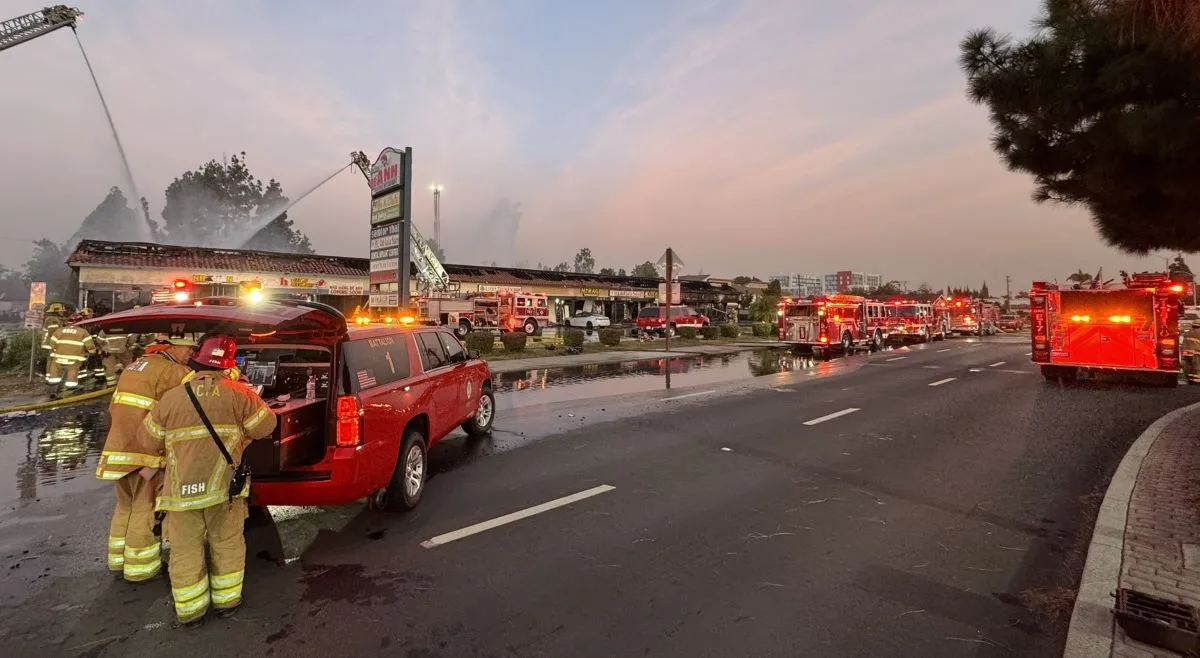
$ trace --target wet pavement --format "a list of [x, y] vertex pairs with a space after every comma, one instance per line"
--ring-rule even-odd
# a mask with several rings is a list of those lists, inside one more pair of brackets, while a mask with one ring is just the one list
[[[248, 523], [247, 608], [234, 622], [211, 622], [198, 633], [173, 632], [166, 581], [133, 586], [111, 580], [102, 561], [112, 493], [92, 474], [107, 422], [103, 402], [0, 421], [0, 641], [16, 655], [74, 656], [249, 655], [321, 656], [342, 653], [427, 656], [512, 655], [1052, 655], [1060, 645], [1055, 624], [1023, 599], [1072, 587], [1078, 574], [1075, 540], [1090, 528], [1089, 508], [1126, 444], [1157, 415], [1194, 398], [1194, 388], [1171, 391], [1098, 387], [1059, 390], [1040, 381], [1017, 340], [967, 340], [822, 361], [777, 350], [533, 371], [497, 376], [499, 414], [495, 436], [480, 442], [454, 436], [432, 449], [427, 497], [411, 515], [375, 514], [353, 505], [335, 510], [281, 508]], [[424, 540], [601, 484], [615, 486], [614, 492], [434, 549], [423, 548]]]

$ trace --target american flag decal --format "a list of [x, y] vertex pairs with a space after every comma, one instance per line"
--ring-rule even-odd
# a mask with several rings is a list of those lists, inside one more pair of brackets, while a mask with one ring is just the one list
[[360, 389], [363, 389], [375, 386], [377, 381], [373, 375], [366, 370], [359, 370], [357, 373], [357, 378]]

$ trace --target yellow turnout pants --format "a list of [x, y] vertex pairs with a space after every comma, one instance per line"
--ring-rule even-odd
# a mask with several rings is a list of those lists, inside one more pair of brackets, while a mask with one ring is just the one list
[[147, 580], [156, 576], [161, 571], [161, 542], [153, 533], [156, 497], [162, 476], [161, 472], [148, 481], [135, 471], [115, 482], [116, 496], [116, 505], [113, 513], [108, 541], [108, 566], [110, 571], [121, 572], [126, 580], [136, 582]]
[[187, 623], [203, 617], [211, 604], [218, 609], [234, 608], [241, 604], [245, 561], [244, 523], [248, 515], [246, 499], [240, 498], [204, 509], [178, 512], [167, 511], [163, 532], [169, 535], [172, 553], [168, 569], [178, 623]]

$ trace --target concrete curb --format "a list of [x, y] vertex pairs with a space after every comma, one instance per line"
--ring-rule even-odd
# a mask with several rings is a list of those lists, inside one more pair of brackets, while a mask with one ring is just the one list
[[1200, 411], [1200, 403], [1194, 403], [1168, 413], [1151, 424], [1132, 445], [1113, 475], [1099, 511], [1083, 571], [1064, 649], [1064, 658], [1094, 658], [1111, 656], [1115, 623], [1111, 611], [1114, 600], [1112, 596], [1119, 584], [1129, 503], [1143, 460], [1163, 431], [1176, 420], [1192, 411]]

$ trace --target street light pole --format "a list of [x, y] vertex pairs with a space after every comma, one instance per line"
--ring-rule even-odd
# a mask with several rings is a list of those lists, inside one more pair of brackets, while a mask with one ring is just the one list
[[440, 196], [444, 186], [435, 183], [429, 188], [433, 191], [434, 197], [434, 240], [437, 244], [439, 248], [444, 248], [441, 241], [440, 203]]

